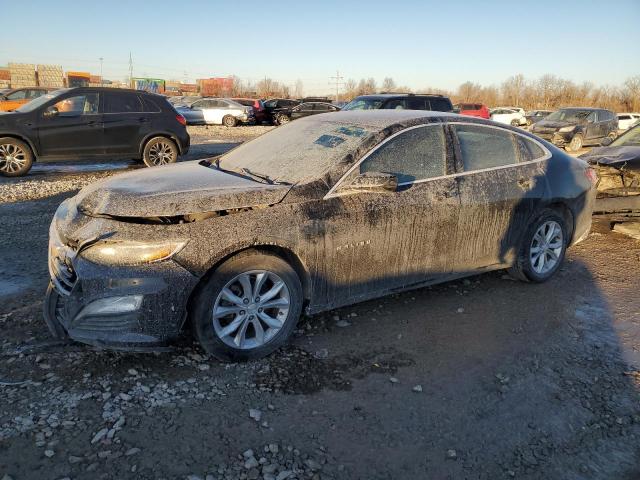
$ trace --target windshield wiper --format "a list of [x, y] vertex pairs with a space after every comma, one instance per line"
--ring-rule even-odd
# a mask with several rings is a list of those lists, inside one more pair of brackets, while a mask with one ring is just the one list
[[253, 172], [247, 168], [241, 168], [241, 172], [255, 179], [260, 179], [267, 182], [269, 184], [275, 184], [292, 185], [287, 182], [278, 181], [277, 179], [271, 179], [268, 175], [259, 173]]

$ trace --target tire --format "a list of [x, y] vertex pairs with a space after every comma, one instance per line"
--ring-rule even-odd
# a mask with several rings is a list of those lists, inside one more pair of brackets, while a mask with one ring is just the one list
[[576, 134], [572, 139], [565, 147], [566, 150], [570, 152], [575, 152], [579, 151], [582, 147], [583, 143], [583, 138], [582, 134]]
[[533, 123], [530, 119], [527, 119], [526, 122], [526, 126], [531, 127]]
[[[205, 351], [221, 361], [246, 361], [263, 357], [271, 353], [284, 344], [290, 337], [300, 317], [303, 298], [301, 282], [293, 268], [281, 258], [275, 255], [252, 250], [247, 250], [227, 260], [207, 279], [194, 297], [190, 308], [193, 330], [197, 340]], [[260, 282], [259, 291], [264, 297], [276, 291], [271, 297], [255, 300], [260, 296], [252, 295], [245, 295], [247, 283], [253, 291]], [[277, 307], [263, 307], [276, 303]], [[214, 310], [221, 313], [214, 317]], [[246, 300], [253, 296], [251, 304]], [[283, 285], [277, 290], [280, 281]], [[265, 317], [269, 318], [268, 323], [264, 321]], [[262, 338], [258, 335], [261, 328]]]
[[609, 139], [610, 137], [613, 142], [617, 137], [617, 132], [610, 132], [608, 135]]
[[150, 139], [145, 145], [143, 152], [143, 161], [147, 167], [151, 167], [160, 166], [176, 162], [178, 157], [178, 149], [174, 141], [168, 138], [158, 136]]
[[33, 165], [33, 154], [30, 147], [23, 141], [10, 137], [2, 137], [0, 140], [0, 175], [8, 177], [16, 177], [26, 175]]
[[511, 121], [511, 126], [515, 127], [519, 127], [520, 125], [520, 121], [516, 119], [515, 119]]
[[[529, 226], [525, 234], [514, 265], [509, 269], [509, 273], [517, 279], [530, 282], [541, 283], [551, 278], [561, 266], [566, 252], [568, 236], [565, 221], [555, 211], [547, 209]], [[545, 253], [536, 255], [535, 250], [541, 243]], [[551, 236], [551, 240], [547, 242], [543, 235], [548, 232]]]
[[276, 120], [278, 125], [283, 125], [289, 123], [291, 120], [287, 115], [281, 114], [276, 118]]
[[224, 126], [229, 127], [234, 127], [238, 124], [236, 118], [230, 115], [225, 115], [227, 116], [224, 116], [222, 121]]

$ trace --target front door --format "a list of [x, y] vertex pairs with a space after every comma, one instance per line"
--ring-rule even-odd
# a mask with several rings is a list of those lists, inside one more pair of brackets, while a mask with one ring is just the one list
[[[451, 270], [450, 255], [451, 238], [455, 238], [460, 204], [455, 180], [448, 176], [452, 158], [448, 158], [443, 124], [433, 124], [409, 128], [393, 136], [370, 153], [337, 184], [324, 201], [323, 210], [334, 213], [324, 223], [324, 262], [319, 268], [325, 290], [321, 294], [330, 307], [374, 297], [395, 289], [402, 289], [421, 285], [448, 274]], [[391, 173], [399, 179], [397, 191], [381, 192], [351, 191], [348, 187], [360, 174]]]
[[40, 155], [44, 157], [59, 157], [104, 154], [104, 139], [102, 115], [99, 106], [99, 93], [91, 92], [67, 97], [44, 109], [38, 120], [38, 135], [40, 147]]
[[510, 265], [514, 259], [524, 231], [537, 212], [547, 191], [545, 174], [547, 159], [550, 155], [540, 144], [526, 137], [501, 128], [474, 124], [460, 124], [452, 123], [451, 128], [455, 135], [459, 189], [461, 206], [458, 222], [454, 271], [460, 274], [472, 273], [478, 269]]
[[140, 96], [134, 93], [113, 91], [104, 94], [104, 123], [105, 153], [112, 154], [137, 154], [142, 140], [151, 129], [151, 121], [150, 114], [145, 112]]

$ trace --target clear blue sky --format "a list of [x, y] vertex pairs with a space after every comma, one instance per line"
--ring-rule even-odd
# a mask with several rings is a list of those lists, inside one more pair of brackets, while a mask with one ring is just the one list
[[98, 75], [100, 67], [99, 56], [104, 58], [104, 77], [120, 81], [127, 75], [130, 50], [134, 61], [134, 75], [176, 79], [234, 75], [254, 82], [265, 76], [293, 85], [300, 78], [308, 94], [330, 92], [329, 79], [338, 68], [345, 78], [373, 77], [380, 83], [385, 76], [391, 76], [397, 83], [415, 88], [432, 87], [454, 89], [467, 79], [484, 85], [497, 84], [517, 72], [534, 79], [548, 72], [578, 82], [619, 85], [629, 76], [640, 75], [640, 0], [543, 0], [363, 1], [191, 0], [27, 1], [0, 0], [4, 28], [0, 29], [0, 66], [12, 61], [62, 64], [66, 70], [88, 70]]

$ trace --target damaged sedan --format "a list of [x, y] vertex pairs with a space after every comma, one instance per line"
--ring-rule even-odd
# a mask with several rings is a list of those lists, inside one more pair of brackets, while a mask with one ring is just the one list
[[397, 292], [498, 269], [507, 269], [522, 281], [545, 282], [560, 268], [567, 247], [585, 238], [590, 228], [596, 176], [586, 163], [521, 130], [489, 121], [440, 112], [379, 110], [338, 112], [304, 118], [252, 140], [216, 159], [181, 163], [156, 169], [124, 173], [90, 185], [60, 205], [50, 226], [49, 265], [51, 281], [45, 304], [45, 318], [53, 335], [103, 347], [141, 351], [166, 344], [188, 328], [206, 352], [228, 362], [265, 356], [286, 342], [303, 312], [308, 315]]
[[594, 209], [594, 213], [621, 213], [636, 214], [640, 213], [640, 125], [632, 128], [615, 140], [606, 139], [601, 147], [595, 148], [580, 157], [592, 165], [598, 174], [597, 193], [597, 199]]

